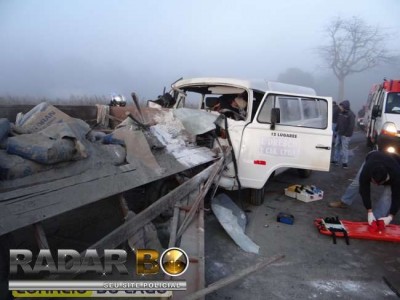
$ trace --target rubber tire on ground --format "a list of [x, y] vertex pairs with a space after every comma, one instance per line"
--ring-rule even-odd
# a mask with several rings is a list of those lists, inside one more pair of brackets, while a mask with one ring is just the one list
[[264, 203], [265, 187], [264, 187], [260, 189], [250, 189], [250, 196], [248, 202], [253, 205], [258, 206], [259, 206]]
[[309, 178], [311, 176], [312, 170], [306, 169], [297, 169], [297, 170], [299, 177], [304, 178]]

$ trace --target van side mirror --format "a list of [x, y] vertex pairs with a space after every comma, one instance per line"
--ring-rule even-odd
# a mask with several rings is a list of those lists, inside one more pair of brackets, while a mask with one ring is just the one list
[[274, 130], [275, 128], [275, 124], [279, 124], [280, 122], [280, 108], [272, 108], [271, 111], [271, 130]]
[[372, 110], [372, 114], [371, 115], [372, 119], [374, 119], [381, 116], [381, 112], [379, 108], [379, 105], [374, 105]]

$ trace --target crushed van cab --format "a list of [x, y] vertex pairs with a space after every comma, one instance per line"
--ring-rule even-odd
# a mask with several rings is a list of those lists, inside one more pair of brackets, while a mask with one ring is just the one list
[[315, 91], [311, 88], [261, 80], [244, 80], [228, 78], [194, 78], [179, 80], [173, 84], [170, 94], [174, 100], [175, 108], [188, 107], [188, 106], [207, 111], [218, 116], [216, 123], [216, 130], [203, 136], [204, 140], [210, 141], [210, 147], [214, 144], [226, 145], [232, 148], [232, 162], [227, 168], [219, 182], [220, 187], [230, 190], [245, 188], [251, 188], [251, 203], [257, 205], [263, 203], [264, 193], [264, 187], [269, 177], [283, 168], [298, 168], [300, 175], [307, 176], [311, 170], [328, 171], [330, 163], [332, 130], [332, 98], [317, 96]]

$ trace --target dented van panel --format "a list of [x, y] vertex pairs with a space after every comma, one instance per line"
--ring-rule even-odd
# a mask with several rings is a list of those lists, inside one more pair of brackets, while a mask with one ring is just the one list
[[228, 189], [249, 188], [257, 190], [262, 189], [272, 173], [287, 168], [293, 168], [328, 171], [330, 162], [332, 129], [332, 98], [318, 96], [312, 88], [262, 80], [247, 80], [231, 78], [220, 78], [206, 77], [179, 80], [173, 84], [170, 94], [176, 101], [176, 107], [191, 107], [207, 111], [212, 114], [221, 116], [216, 120], [215, 143], [232, 146], [235, 162], [231, 163], [225, 171], [220, 181], [220, 186]]

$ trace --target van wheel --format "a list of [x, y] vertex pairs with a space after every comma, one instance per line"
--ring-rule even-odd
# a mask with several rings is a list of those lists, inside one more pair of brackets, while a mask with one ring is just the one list
[[297, 169], [297, 170], [299, 177], [303, 178], [307, 178], [311, 176], [312, 170], [306, 169]]
[[265, 189], [265, 187], [264, 187], [260, 189], [250, 189], [250, 192], [249, 203], [256, 206], [260, 206], [264, 201]]

